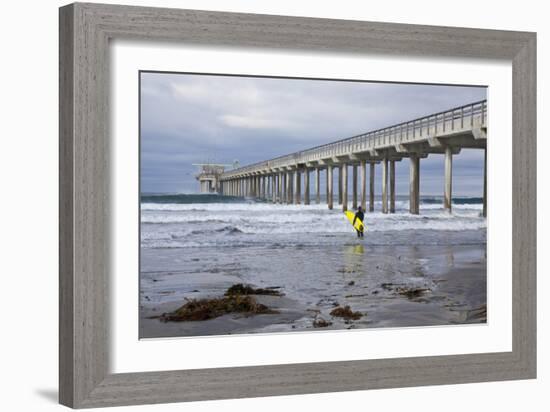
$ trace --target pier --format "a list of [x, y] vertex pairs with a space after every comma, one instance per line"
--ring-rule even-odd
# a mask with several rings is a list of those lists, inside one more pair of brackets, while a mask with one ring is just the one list
[[[420, 182], [420, 161], [430, 155], [444, 155], [444, 168], [443, 207], [450, 213], [452, 209], [452, 170], [453, 156], [459, 154], [462, 148], [480, 149], [485, 151], [484, 164], [483, 214], [486, 217], [486, 184], [487, 101], [483, 100], [401, 123], [282, 156], [223, 172], [219, 176], [219, 192], [226, 195], [255, 197], [280, 204], [302, 204], [320, 203], [321, 184], [320, 179], [321, 173], [326, 173], [326, 202], [329, 209], [334, 208], [334, 172], [338, 170], [337, 195], [338, 205], [345, 211], [349, 206], [348, 192], [352, 194], [351, 208], [355, 209], [360, 205], [365, 211], [374, 212], [375, 182], [375, 165], [381, 165], [382, 193], [382, 213], [395, 213], [395, 162], [409, 158], [409, 211], [413, 214], [419, 214]], [[311, 173], [314, 180], [314, 194], [310, 193]], [[351, 188], [347, 187], [351, 170]]]

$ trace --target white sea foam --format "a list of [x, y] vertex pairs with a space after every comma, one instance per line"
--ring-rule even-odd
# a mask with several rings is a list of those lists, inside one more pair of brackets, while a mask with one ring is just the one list
[[[335, 209], [330, 212], [324, 204], [302, 205], [278, 205], [248, 202], [250, 203], [218, 203], [164, 204], [146, 203], [142, 205], [141, 220], [142, 224], [141, 237], [142, 245], [146, 247], [164, 248], [179, 247], [199, 247], [217, 245], [244, 245], [274, 242], [284, 243], [299, 242], [309, 234], [314, 234], [316, 239], [324, 235], [328, 237], [343, 234], [353, 234], [353, 229], [336, 204]], [[408, 201], [397, 201], [395, 214], [384, 214], [379, 211], [365, 214], [365, 222], [372, 239], [375, 233], [406, 232], [414, 233], [416, 242], [438, 242], [432, 235], [429, 239], [420, 232], [476, 231], [486, 229], [486, 220], [480, 216], [482, 204], [462, 204], [454, 205], [452, 214], [445, 212], [440, 204], [421, 204], [421, 215], [411, 215], [408, 211]], [[374, 207], [380, 210], [380, 201]], [[389, 239], [382, 239], [381, 242], [387, 243]]]

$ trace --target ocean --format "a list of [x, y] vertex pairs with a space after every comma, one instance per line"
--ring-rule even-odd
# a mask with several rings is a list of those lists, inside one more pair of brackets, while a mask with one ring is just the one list
[[[443, 210], [441, 197], [433, 196], [420, 197], [420, 215], [408, 214], [408, 197], [396, 197], [396, 214], [381, 214], [381, 199], [375, 201], [375, 213], [365, 212], [365, 238], [359, 239], [335, 200], [334, 210], [328, 210], [326, 203], [307, 205], [281, 205], [247, 198], [213, 195], [181, 194], [143, 194], [141, 198], [140, 273], [141, 337], [186, 336], [221, 334], [283, 332], [313, 330], [313, 322], [321, 318], [331, 322], [330, 329], [439, 325], [487, 321], [484, 317], [472, 317], [472, 311], [482, 311], [486, 301], [486, 220], [482, 215], [482, 199], [474, 197], [453, 198], [453, 213], [449, 214]], [[193, 299], [221, 296], [228, 287], [237, 283], [276, 288], [284, 294], [284, 299], [261, 298], [276, 306], [281, 316], [258, 315], [249, 319], [224, 316], [222, 320], [164, 323], [152, 316]], [[366, 315], [356, 322], [345, 322], [330, 315], [331, 308], [347, 305]], [[401, 294], [405, 287], [421, 289], [426, 292], [413, 297]]]

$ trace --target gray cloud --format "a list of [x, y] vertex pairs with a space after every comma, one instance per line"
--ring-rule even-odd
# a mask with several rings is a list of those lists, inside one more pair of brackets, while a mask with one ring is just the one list
[[[196, 192], [199, 186], [194, 178], [196, 170], [192, 163], [211, 161], [229, 163], [238, 160], [242, 165], [274, 157], [386, 126], [486, 98], [486, 88], [480, 87], [445, 86], [263, 78], [154, 73], [141, 73], [141, 184], [143, 192]], [[456, 195], [480, 195], [482, 188], [482, 151], [464, 150], [454, 161], [454, 186]], [[441, 194], [443, 161], [441, 156], [431, 156], [421, 162], [421, 187], [423, 194]], [[397, 163], [397, 193], [406, 193], [408, 189], [408, 161]]]

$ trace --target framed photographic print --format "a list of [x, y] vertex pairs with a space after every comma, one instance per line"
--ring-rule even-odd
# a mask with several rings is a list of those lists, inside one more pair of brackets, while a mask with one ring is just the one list
[[75, 408], [532, 378], [536, 376], [535, 225], [535, 131], [536, 37], [531, 33], [75, 3], [60, 10], [60, 402]]

